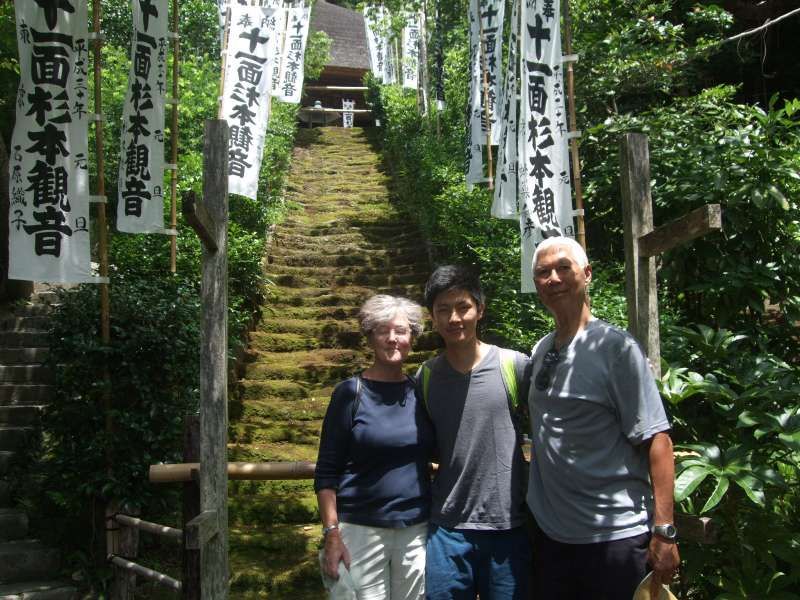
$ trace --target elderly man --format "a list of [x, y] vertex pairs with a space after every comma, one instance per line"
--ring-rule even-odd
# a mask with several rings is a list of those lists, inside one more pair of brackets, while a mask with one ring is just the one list
[[583, 248], [571, 238], [547, 238], [537, 247], [533, 260], [533, 275], [537, 292], [555, 319], [556, 329], [538, 342], [533, 351], [533, 379], [529, 395], [533, 448], [527, 500], [537, 524], [534, 540], [534, 598], [559, 600], [591, 598], [610, 600], [629, 600], [650, 566], [654, 573], [651, 592], [671, 580], [679, 564], [673, 515], [674, 462], [669, 424], [645, 355], [630, 334], [592, 316], [586, 291], [593, 273]]

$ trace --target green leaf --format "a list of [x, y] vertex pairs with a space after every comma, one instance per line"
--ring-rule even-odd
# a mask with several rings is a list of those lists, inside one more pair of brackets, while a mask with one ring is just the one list
[[707, 467], [699, 465], [695, 465], [685, 469], [676, 479], [674, 493], [676, 502], [681, 502], [693, 493], [694, 491], [711, 473]]
[[719, 503], [729, 487], [730, 481], [727, 477], [722, 477], [718, 479], [716, 487], [701, 510], [701, 514], [706, 512], [712, 509]]

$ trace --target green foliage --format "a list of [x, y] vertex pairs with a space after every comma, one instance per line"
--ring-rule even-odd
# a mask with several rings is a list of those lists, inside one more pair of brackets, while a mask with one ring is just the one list
[[[45, 411], [44, 426], [47, 433], [45, 472], [48, 496], [67, 514], [79, 513], [94, 497], [115, 498], [141, 506], [152, 504], [162, 493], [146, 482], [149, 465], [178, 458], [183, 414], [196, 409], [198, 380], [199, 298], [197, 291], [179, 278], [164, 275], [150, 278], [127, 277], [117, 274], [110, 289], [112, 343], [106, 347], [101, 344], [97, 311], [99, 300], [96, 286], [83, 286], [74, 291], [63, 292], [52, 323], [50, 359], [58, 381], [57, 398]], [[106, 436], [104, 403], [106, 394], [110, 400], [113, 432], [110, 439]], [[113, 374], [108, 388], [104, 385], [103, 368]], [[109, 474], [104, 467], [107, 454], [114, 466]]]
[[[619, 116], [593, 128], [589, 131], [586, 196], [588, 205], [603, 218], [596, 223], [621, 223], [616, 161], [610, 159], [621, 133], [640, 130], [650, 136], [652, 189], [656, 223], [662, 223], [707, 203], [721, 203], [723, 210], [723, 234], [704, 237], [666, 254], [662, 274], [680, 307], [691, 320], [705, 320], [723, 327], [743, 327], [749, 330], [764, 323], [765, 302], [777, 303], [787, 322], [800, 318], [800, 267], [795, 259], [798, 239], [798, 204], [792, 201], [800, 191], [800, 130], [796, 112], [797, 100], [780, 105], [774, 98], [767, 110], [732, 102], [732, 88], [710, 88], [693, 97], [678, 99], [673, 104], [637, 115]], [[597, 234], [610, 241], [617, 237], [620, 225], [613, 225], [617, 231]], [[590, 234], [599, 230], [591, 223]]]
[[332, 39], [323, 31], [315, 31], [309, 33], [304, 58], [304, 78], [310, 81], [316, 80], [321, 74], [324, 67], [330, 59], [330, 49], [332, 45]]

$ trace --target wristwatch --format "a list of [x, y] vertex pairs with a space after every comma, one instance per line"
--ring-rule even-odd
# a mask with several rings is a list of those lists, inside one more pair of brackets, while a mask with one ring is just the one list
[[322, 536], [324, 540], [330, 532], [334, 530], [338, 530], [339, 528], [339, 523], [335, 523], [328, 526], [323, 526], [322, 531]]
[[652, 533], [667, 542], [674, 543], [677, 541], [677, 529], [673, 524], [669, 523], [665, 524], [654, 525], [652, 529]]

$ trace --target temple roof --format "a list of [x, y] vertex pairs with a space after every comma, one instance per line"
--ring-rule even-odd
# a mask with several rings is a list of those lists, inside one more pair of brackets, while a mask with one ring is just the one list
[[368, 70], [370, 67], [363, 15], [357, 11], [341, 7], [323, 0], [317, 0], [313, 7], [310, 26], [311, 31], [325, 31], [332, 39], [332, 44], [330, 52], [331, 58], [326, 66], [343, 68]]

